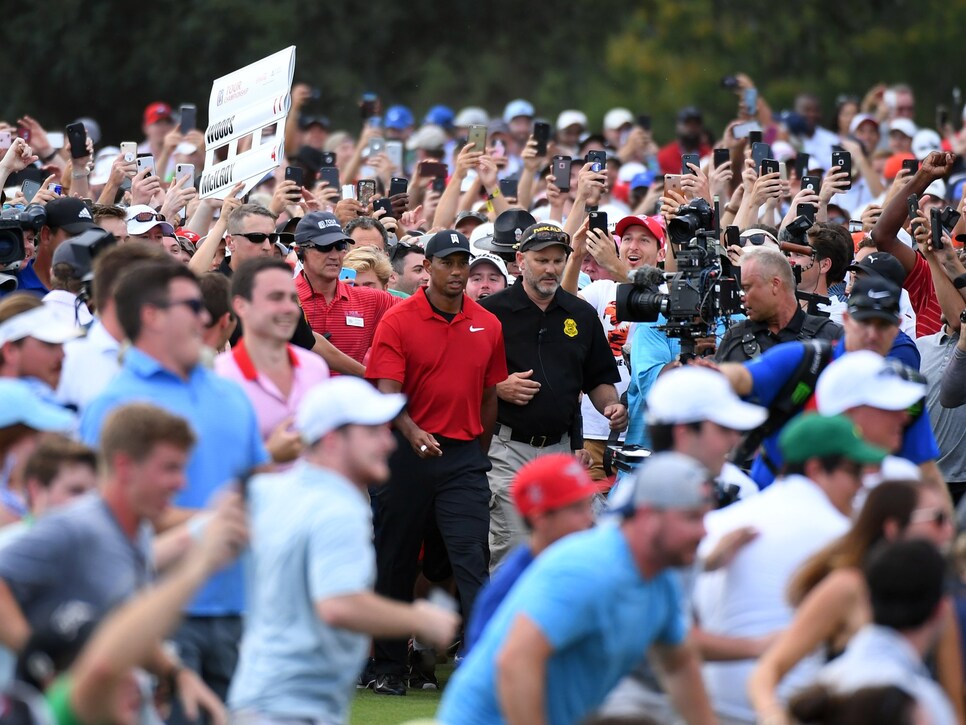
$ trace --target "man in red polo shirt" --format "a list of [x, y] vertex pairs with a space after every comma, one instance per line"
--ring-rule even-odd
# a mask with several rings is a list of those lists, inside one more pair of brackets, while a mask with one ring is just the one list
[[[424, 263], [430, 275], [430, 283], [387, 313], [378, 326], [366, 375], [383, 392], [404, 392], [409, 405], [395, 420], [396, 449], [390, 460], [391, 479], [375, 496], [377, 569], [376, 592], [394, 599], [412, 601], [420, 545], [429, 519], [433, 513], [448, 553], [459, 592], [465, 618], [471, 612], [477, 593], [487, 577], [489, 516], [488, 451], [497, 413], [496, 384], [508, 377], [500, 320], [463, 294], [469, 274], [470, 245], [466, 237], [452, 229], [435, 233], [426, 246]], [[405, 695], [406, 640], [377, 640], [375, 651], [375, 691], [380, 694]]]
[[335, 215], [324, 212], [313, 212], [303, 217], [296, 227], [295, 238], [297, 253], [303, 268], [296, 281], [297, 292], [304, 312], [313, 330], [323, 335], [329, 334], [329, 342], [350, 357], [362, 364], [372, 342], [376, 327], [385, 312], [399, 299], [380, 290], [350, 286], [339, 279], [348, 245], [355, 243], [343, 231]]

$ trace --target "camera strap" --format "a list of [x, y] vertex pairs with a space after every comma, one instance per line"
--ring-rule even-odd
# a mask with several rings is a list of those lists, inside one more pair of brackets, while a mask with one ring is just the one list
[[803, 353], [801, 361], [780, 389], [769, 407], [769, 416], [763, 424], [746, 435], [734, 453], [732, 460], [739, 465], [753, 457], [763, 441], [781, 428], [801, 410], [814, 393], [818, 377], [831, 360], [833, 347], [832, 341], [814, 339], [803, 341]]

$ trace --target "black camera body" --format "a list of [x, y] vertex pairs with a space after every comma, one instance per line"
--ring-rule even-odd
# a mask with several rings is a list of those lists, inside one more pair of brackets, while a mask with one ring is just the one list
[[15, 272], [19, 270], [25, 258], [26, 253], [23, 236], [23, 231], [18, 220], [7, 218], [0, 218], [0, 271]]
[[[717, 242], [712, 209], [704, 199], [698, 199], [678, 209], [677, 215], [668, 225], [669, 242], [679, 247], [675, 253], [678, 271], [672, 274], [665, 274], [653, 268], [634, 271], [631, 284], [618, 285], [616, 296], [616, 314], [619, 321], [655, 322], [661, 314], [667, 319], [662, 328], [668, 336], [681, 340], [682, 359], [693, 357], [696, 340], [713, 335], [718, 319], [742, 312], [738, 274]], [[667, 292], [661, 292], [660, 284], [667, 282]]]

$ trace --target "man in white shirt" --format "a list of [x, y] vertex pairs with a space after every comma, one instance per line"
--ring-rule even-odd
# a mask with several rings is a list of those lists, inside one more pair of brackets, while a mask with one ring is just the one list
[[794, 109], [805, 121], [807, 133], [801, 137], [802, 151], [826, 164], [830, 163], [834, 145], [839, 144], [839, 136], [831, 131], [820, 126], [822, 111], [819, 97], [812, 93], [805, 92], [799, 94], [795, 100]]
[[[853, 498], [862, 486], [862, 466], [878, 464], [887, 452], [860, 439], [853, 423], [844, 416], [823, 416], [808, 412], [788, 423], [781, 434], [780, 445], [785, 463], [784, 475], [760, 494], [707, 514], [705, 521], [708, 533], [699, 550], [699, 556], [707, 556], [728, 533], [750, 526], [755, 535], [724, 568], [724, 583], [720, 601], [709, 602], [696, 595], [694, 602], [697, 612], [715, 609], [713, 633], [733, 637], [760, 637], [789, 626], [793, 613], [785, 595], [790, 577], [809, 556], [849, 529]], [[708, 663], [704, 670], [706, 686], [721, 722], [755, 723], [755, 716], [746, 696], [746, 682], [755, 664], [753, 659], [734, 662]], [[819, 664], [813, 657], [804, 659], [785, 679], [779, 693], [784, 694], [812, 678]]]
[[120, 369], [120, 355], [124, 334], [118, 321], [113, 293], [116, 281], [123, 271], [138, 262], [169, 260], [168, 255], [159, 247], [143, 242], [133, 241], [110, 248], [95, 259], [92, 296], [96, 318], [84, 337], [65, 344], [63, 365], [56, 397], [65, 406], [81, 413], [89, 402], [98, 396]]

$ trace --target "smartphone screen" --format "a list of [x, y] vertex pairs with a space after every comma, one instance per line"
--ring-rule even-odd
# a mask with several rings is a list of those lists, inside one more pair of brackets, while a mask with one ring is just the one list
[[285, 170], [285, 175], [284, 177], [286, 181], [294, 181], [299, 187], [303, 187], [304, 177], [304, 170], [300, 167], [289, 166]]
[[713, 150], [713, 162], [715, 169], [730, 161], [730, 150], [719, 148]]
[[537, 143], [537, 147], [536, 151], [538, 158], [547, 155], [547, 145], [549, 141], [551, 133], [551, 128], [549, 123], [539, 121], [534, 123], [533, 132], [534, 137]]
[[70, 145], [71, 157], [74, 159], [82, 158], [88, 155], [86, 144], [87, 140], [87, 133], [83, 123], [71, 123], [66, 126], [67, 136]]
[[197, 110], [195, 105], [191, 104], [184, 104], [180, 106], [180, 120], [179, 124], [181, 133], [184, 134], [196, 128], [197, 126]]
[[323, 167], [319, 169], [319, 181], [327, 183], [329, 189], [335, 189], [339, 187], [340, 179], [338, 167], [330, 166], [328, 167]]
[[568, 156], [554, 156], [552, 163], [552, 172], [555, 179], [554, 184], [562, 191], [570, 191], [570, 185], [571, 169], [572, 159]]
[[468, 133], [467, 140], [468, 144], [473, 144], [473, 151], [486, 151], [487, 127], [484, 125], [471, 125], [468, 129]]
[[681, 175], [696, 175], [694, 171], [687, 164], [692, 164], [699, 167], [700, 158], [698, 154], [682, 154]]
[[516, 199], [518, 194], [518, 179], [514, 178], [507, 178], [499, 180], [500, 193], [506, 198]]
[[404, 178], [395, 177], [391, 179], [389, 190], [389, 196], [390, 198], [399, 194], [406, 193], [408, 189], [408, 180]]
[[746, 113], [751, 116], [755, 116], [757, 112], [757, 102], [758, 96], [756, 88], [746, 88], [743, 94], [743, 105]]

